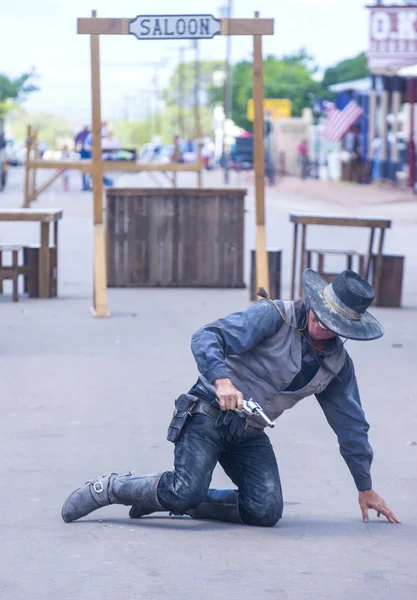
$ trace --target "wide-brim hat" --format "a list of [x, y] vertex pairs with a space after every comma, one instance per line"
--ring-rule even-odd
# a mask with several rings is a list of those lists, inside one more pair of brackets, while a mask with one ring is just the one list
[[331, 331], [342, 337], [355, 340], [376, 340], [384, 334], [384, 330], [376, 318], [370, 314], [367, 310], [374, 300], [375, 294], [371, 285], [357, 273], [349, 270], [343, 271], [330, 285], [312, 269], [306, 269], [303, 274], [302, 281], [307, 304], [319, 321]]

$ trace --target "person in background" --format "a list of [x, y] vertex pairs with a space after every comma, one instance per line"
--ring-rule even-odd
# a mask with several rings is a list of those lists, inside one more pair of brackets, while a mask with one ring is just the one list
[[297, 153], [298, 161], [300, 165], [300, 176], [303, 181], [308, 177], [309, 157], [308, 159], [309, 151], [307, 139], [303, 139], [299, 144], [297, 148]]
[[41, 141], [38, 146], [39, 159], [40, 158], [42, 159], [48, 147], [48, 146], [47, 142], [43, 141]]
[[[68, 169], [67, 169], [62, 172], [62, 176], [64, 191], [67, 192], [69, 191], [69, 179], [70, 175]], [[71, 155], [69, 149], [67, 145], [66, 145], [62, 147], [61, 156], [61, 160], [66, 160], [70, 159]]]
[[[78, 152], [80, 159], [91, 159], [92, 153], [92, 140], [91, 131], [88, 125], [84, 127], [75, 137], [74, 142], [75, 151]], [[86, 173], [82, 173], [82, 191], [87, 191], [91, 190], [91, 178], [90, 174]]]
[[113, 132], [109, 131], [106, 138], [102, 138], [103, 160], [117, 160], [118, 156], [118, 150], [122, 147], [120, 142], [115, 136], [114, 138]]
[[376, 133], [375, 137], [372, 142], [373, 157], [372, 170], [372, 180], [377, 181], [381, 179], [381, 161], [382, 141], [379, 133]]

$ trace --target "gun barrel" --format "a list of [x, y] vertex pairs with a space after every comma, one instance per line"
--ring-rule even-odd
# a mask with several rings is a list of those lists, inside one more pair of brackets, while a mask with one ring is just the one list
[[274, 428], [275, 424], [269, 419], [262, 409], [260, 405], [251, 399], [247, 401], [244, 401], [244, 407], [246, 411], [250, 414], [256, 415], [261, 418], [268, 427]]

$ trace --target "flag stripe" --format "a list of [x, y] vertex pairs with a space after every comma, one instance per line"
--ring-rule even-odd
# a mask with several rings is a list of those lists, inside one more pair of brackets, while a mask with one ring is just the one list
[[323, 131], [323, 138], [327, 139], [330, 141], [339, 141], [346, 134], [349, 129], [363, 114], [363, 109], [353, 100], [341, 111], [334, 107], [330, 107]]

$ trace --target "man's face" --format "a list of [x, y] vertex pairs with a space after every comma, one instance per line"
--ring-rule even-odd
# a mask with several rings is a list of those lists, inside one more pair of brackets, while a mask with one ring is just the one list
[[311, 309], [308, 314], [308, 330], [312, 339], [314, 340], [321, 341], [328, 340], [336, 337], [336, 334], [329, 330], [323, 325], [318, 320]]

